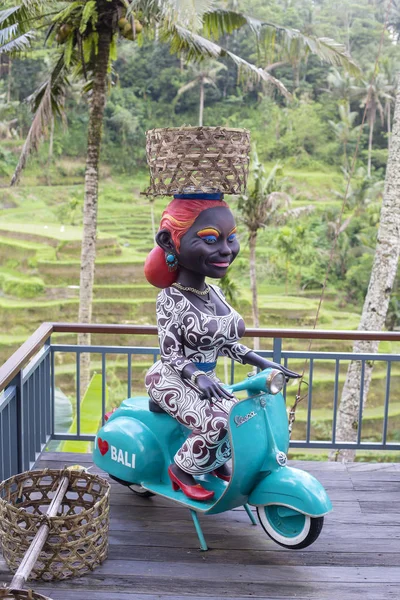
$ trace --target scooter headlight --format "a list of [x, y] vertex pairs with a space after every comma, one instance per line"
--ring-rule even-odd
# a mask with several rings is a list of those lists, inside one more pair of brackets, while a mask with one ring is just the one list
[[274, 395], [278, 393], [283, 389], [285, 382], [285, 378], [283, 373], [277, 369], [273, 369], [270, 374], [267, 381], [268, 386], [270, 394]]

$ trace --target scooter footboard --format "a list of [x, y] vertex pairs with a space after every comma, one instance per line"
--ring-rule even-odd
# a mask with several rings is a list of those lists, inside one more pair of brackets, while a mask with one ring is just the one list
[[286, 466], [273, 472], [267, 476], [255, 487], [251, 493], [248, 501], [250, 505], [260, 506], [276, 504], [288, 507], [309, 516], [314, 517], [323, 516], [332, 510], [332, 506], [329, 498], [322, 484], [314, 477], [308, 473], [299, 469]]

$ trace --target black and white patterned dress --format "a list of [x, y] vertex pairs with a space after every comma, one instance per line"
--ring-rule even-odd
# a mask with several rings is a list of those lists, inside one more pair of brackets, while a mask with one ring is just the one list
[[[174, 457], [175, 463], [186, 472], [195, 475], [211, 472], [223, 464], [230, 458], [231, 452], [226, 430], [227, 414], [209, 401], [201, 398], [199, 394], [182, 375], [183, 368], [190, 363], [215, 363], [219, 354], [243, 363], [243, 357], [251, 350], [237, 341], [244, 335], [245, 327], [243, 319], [226, 301], [220, 289], [215, 286], [211, 286], [214, 291], [230, 310], [226, 315], [213, 315], [203, 312], [194, 305], [177, 289], [173, 287], [166, 288], [159, 293], [157, 300], [157, 317], [161, 359], [150, 368], [146, 376], [145, 384], [150, 397], [168, 413], [193, 431]], [[219, 401], [228, 413], [234, 400], [224, 399]], [[219, 383], [214, 369], [205, 374]]]

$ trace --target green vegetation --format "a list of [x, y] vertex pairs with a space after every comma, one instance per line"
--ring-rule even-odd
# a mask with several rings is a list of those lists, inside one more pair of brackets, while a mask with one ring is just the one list
[[3, 272], [0, 275], [0, 288], [4, 293], [5, 295], [14, 296], [20, 298], [33, 298], [43, 293], [45, 288], [43, 281], [37, 277], [20, 277], [19, 274], [14, 275]]

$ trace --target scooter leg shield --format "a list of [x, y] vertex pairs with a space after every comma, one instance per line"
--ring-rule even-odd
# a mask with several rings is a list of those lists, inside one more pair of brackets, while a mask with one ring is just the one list
[[332, 505], [328, 496], [324, 488], [319, 481], [307, 472], [291, 467], [286, 466], [278, 469], [267, 476], [253, 489], [248, 500], [249, 504], [257, 506], [263, 506], [272, 504], [286, 506], [304, 514], [313, 517], [323, 516], [332, 510]]
[[161, 447], [154, 433], [143, 423], [138, 419], [126, 417], [120, 417], [109, 421], [100, 429], [96, 437], [93, 455], [94, 464], [111, 475], [129, 483], [141, 484], [145, 480], [159, 480], [162, 474], [165, 460]]

